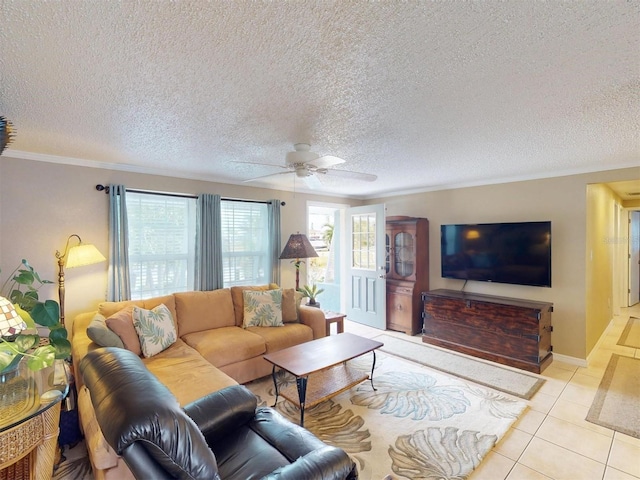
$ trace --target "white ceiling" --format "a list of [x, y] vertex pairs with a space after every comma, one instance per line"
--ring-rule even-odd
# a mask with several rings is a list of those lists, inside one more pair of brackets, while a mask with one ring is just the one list
[[[407, 2], [279, 1], [77, 1], [1, 0], [0, 5], [0, 114], [13, 121], [18, 134], [4, 156], [85, 164], [234, 183], [278, 170], [233, 162], [244, 161], [282, 164], [295, 142], [308, 142], [315, 153], [337, 155], [347, 162], [338, 168], [374, 173], [379, 179], [372, 183], [323, 178], [323, 193], [364, 197], [382, 194], [535, 178], [640, 165], [640, 1], [411, 1]], [[270, 186], [305, 190], [291, 173]]]

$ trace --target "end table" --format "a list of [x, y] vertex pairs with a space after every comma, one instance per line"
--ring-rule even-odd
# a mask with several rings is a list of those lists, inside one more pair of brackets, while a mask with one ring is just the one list
[[337, 333], [344, 333], [344, 318], [346, 318], [346, 314], [339, 313], [331, 311], [323, 311], [326, 321], [326, 334], [328, 337], [331, 333], [331, 324], [336, 322], [337, 326]]

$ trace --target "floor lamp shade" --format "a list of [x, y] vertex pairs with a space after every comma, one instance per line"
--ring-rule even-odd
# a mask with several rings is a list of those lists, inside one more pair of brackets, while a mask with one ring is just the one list
[[80, 244], [69, 249], [66, 259], [65, 266], [67, 268], [72, 268], [99, 263], [106, 260], [106, 259], [93, 244]]
[[[77, 234], [73, 234], [68, 237], [64, 251], [62, 254], [57, 250], [56, 257], [58, 260], [59, 273], [58, 271], [58, 289], [60, 309], [60, 322], [64, 326], [65, 314], [65, 286], [64, 267], [72, 268], [94, 264], [106, 261], [106, 259], [93, 244], [84, 244], [81, 239]], [[78, 244], [70, 247], [70, 241], [75, 238], [78, 242]]]
[[291, 235], [284, 248], [279, 258], [282, 259], [294, 259], [294, 262], [296, 270], [296, 290], [299, 290], [299, 277], [300, 259], [305, 258], [318, 257], [318, 255], [314, 248], [311, 244], [306, 235], [298, 233]]

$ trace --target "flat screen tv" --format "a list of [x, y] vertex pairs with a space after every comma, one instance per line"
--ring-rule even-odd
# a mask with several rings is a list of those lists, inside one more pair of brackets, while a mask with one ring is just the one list
[[441, 225], [441, 255], [442, 277], [447, 278], [493, 282], [532, 286], [551, 287], [551, 221], [529, 222], [472, 224]]

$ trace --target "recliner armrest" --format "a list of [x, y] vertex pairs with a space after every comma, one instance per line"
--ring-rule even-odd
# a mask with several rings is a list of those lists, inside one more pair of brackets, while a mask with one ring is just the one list
[[257, 399], [253, 393], [242, 385], [235, 385], [217, 391], [203, 397], [185, 406], [184, 411], [196, 424], [208, 441], [215, 441], [227, 435], [238, 427], [247, 423], [254, 417], [257, 405]]
[[325, 445], [324, 447], [317, 449], [298, 459], [294, 462], [278, 469], [261, 480], [298, 480], [302, 479], [309, 480], [357, 480], [358, 474], [355, 464], [349, 456], [342, 450], [331, 446]]

